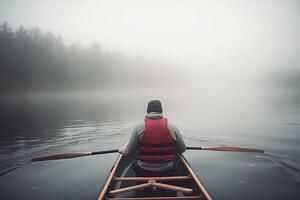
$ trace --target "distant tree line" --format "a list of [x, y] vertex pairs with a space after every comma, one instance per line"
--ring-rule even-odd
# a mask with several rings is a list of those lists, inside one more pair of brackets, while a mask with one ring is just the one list
[[74, 44], [66, 45], [60, 36], [56, 36], [50, 32], [43, 32], [37, 28], [27, 29], [22, 26], [13, 31], [5, 21], [0, 27], [0, 88], [1, 92], [19, 92], [53, 90], [91, 89], [104, 88], [127, 87], [167, 87], [182, 84], [183, 78], [183, 74], [178, 72], [175, 68], [160, 62], [142, 58], [129, 58], [125, 56], [120, 52], [103, 50], [100, 45], [95, 43], [88, 47], [84, 48]]

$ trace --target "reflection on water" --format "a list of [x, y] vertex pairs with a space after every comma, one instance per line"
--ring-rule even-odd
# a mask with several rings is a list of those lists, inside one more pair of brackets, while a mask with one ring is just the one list
[[67, 199], [96, 199], [99, 191], [114, 161], [116, 154], [30, 164], [29, 159], [36, 156], [73, 151], [93, 151], [118, 148], [128, 139], [132, 127], [143, 119], [146, 104], [149, 99], [156, 98], [161, 99], [164, 105], [165, 115], [180, 128], [188, 146], [232, 145], [246, 146], [265, 149], [267, 153], [263, 155], [231, 153], [190, 151], [186, 153], [188, 159], [215, 199], [298, 199], [300, 182], [300, 151], [299, 147], [300, 105], [299, 93], [292, 91], [263, 91], [254, 93], [250, 91], [237, 93], [233, 90], [211, 91], [210, 92], [198, 90], [182, 95], [182, 91], [177, 91], [172, 95], [157, 94], [153, 95], [141, 92], [137, 95], [133, 92], [121, 92], [117, 95], [109, 93], [98, 95], [82, 93], [53, 95], [49, 94], [26, 96], [19, 95], [1, 98], [0, 115], [1, 134], [0, 149], [1, 170], [0, 185], [0, 199]]

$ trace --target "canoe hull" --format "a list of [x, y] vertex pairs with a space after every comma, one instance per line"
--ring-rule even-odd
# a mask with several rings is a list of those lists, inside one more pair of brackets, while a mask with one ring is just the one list
[[98, 199], [98, 200], [111, 199], [120, 200], [139, 199], [143, 200], [148, 199], [195, 199], [210, 200], [212, 199], [201, 182], [192, 169], [183, 155], [178, 154], [174, 162], [174, 171], [177, 173], [173, 176], [143, 177], [137, 177], [134, 168], [135, 160], [131, 158], [120, 155], [117, 159], [106, 182]]

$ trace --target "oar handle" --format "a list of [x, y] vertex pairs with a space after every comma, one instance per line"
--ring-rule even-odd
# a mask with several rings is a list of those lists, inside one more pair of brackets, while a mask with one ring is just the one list
[[117, 149], [112, 149], [114, 150], [109, 150], [101, 151], [91, 152], [91, 155], [98, 155], [102, 154], [115, 153], [119, 152], [119, 150]]
[[187, 150], [202, 150], [202, 147], [186, 147]]

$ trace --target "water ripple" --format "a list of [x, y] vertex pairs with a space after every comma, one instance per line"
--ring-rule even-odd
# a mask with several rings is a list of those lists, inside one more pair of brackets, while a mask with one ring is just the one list
[[133, 124], [131, 124], [125, 121], [117, 122], [119, 121], [97, 122], [93, 123], [82, 120], [72, 122], [76, 124], [69, 124], [62, 128], [54, 130], [44, 130], [51, 137], [40, 139], [42, 138], [31, 138], [26, 140], [23, 136], [15, 136], [11, 142], [1, 142], [1, 153], [0, 157], [1, 163], [0, 172], [0, 176], [3, 176], [11, 172], [29, 164], [31, 158], [47, 154], [51, 154], [66, 151], [63, 149], [75, 148], [82, 144], [89, 144], [92, 142], [101, 143], [101, 141], [107, 141], [108, 138], [111, 142], [115, 138], [119, 139], [123, 137], [127, 137]]
[[273, 153], [266, 152], [268, 153], [266, 153], [262, 155], [257, 155], [257, 157], [262, 157], [271, 161], [276, 166], [282, 169], [283, 170], [289, 175], [290, 179], [291, 180], [295, 181], [298, 184], [300, 184], [300, 164], [294, 161], [290, 160], [289, 156], [288, 155]]

